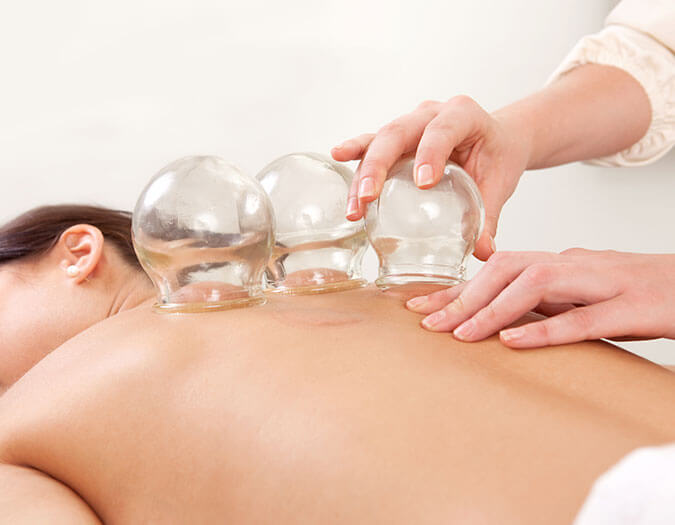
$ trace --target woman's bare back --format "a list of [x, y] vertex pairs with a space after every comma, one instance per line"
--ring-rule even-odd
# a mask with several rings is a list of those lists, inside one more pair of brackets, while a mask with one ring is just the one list
[[529, 351], [510, 351], [495, 339], [473, 344], [458, 343], [448, 334], [431, 333], [418, 328], [419, 317], [403, 308], [400, 299], [369, 288], [325, 295], [271, 298], [266, 306], [208, 314], [161, 315], [144, 306], [111, 318], [68, 342], [35, 367], [0, 400], [0, 458], [4, 463], [35, 468], [74, 490], [107, 523], [191, 523], [196, 522], [265, 523], [570, 523], [595, 478], [632, 448], [675, 440], [675, 382], [670, 372], [601, 342]]

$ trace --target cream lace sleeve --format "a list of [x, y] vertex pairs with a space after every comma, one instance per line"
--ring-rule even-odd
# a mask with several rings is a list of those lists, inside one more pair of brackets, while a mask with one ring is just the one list
[[635, 166], [647, 164], [655, 161], [667, 153], [675, 143], [675, 57], [670, 49], [659, 41], [643, 32], [621, 25], [609, 25], [601, 32], [585, 37], [576, 45], [549, 79], [550, 82], [576, 67], [588, 63], [610, 65], [623, 69], [633, 76], [644, 88], [650, 101], [652, 110], [652, 120], [649, 129], [643, 138], [629, 148], [610, 156], [594, 159], [588, 162], [593, 164], [607, 166]]

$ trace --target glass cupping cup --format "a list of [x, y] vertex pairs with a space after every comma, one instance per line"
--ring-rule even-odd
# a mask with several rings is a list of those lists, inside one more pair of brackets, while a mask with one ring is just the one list
[[448, 161], [438, 185], [428, 189], [418, 189], [413, 180], [414, 156], [410, 155], [399, 159], [389, 171], [379, 198], [368, 205], [366, 216], [366, 228], [369, 239], [379, 259], [379, 273], [376, 283], [382, 289], [413, 283], [424, 283], [451, 286], [462, 282], [465, 277], [466, 262], [483, 230], [485, 214], [481, 195], [472, 178], [457, 164]]
[[314, 153], [294, 153], [279, 158], [267, 165], [256, 177], [270, 197], [276, 218], [275, 244], [265, 274], [266, 289], [272, 292], [295, 294], [318, 293], [342, 290], [366, 285], [361, 276], [361, 263], [367, 244], [363, 221], [351, 222], [344, 218], [349, 188], [354, 174], [348, 167], [337, 163], [326, 156]]
[[180, 159], [168, 165], [153, 177], [140, 195], [134, 210], [132, 227], [134, 247], [143, 267], [157, 288], [159, 297], [156, 306], [160, 311], [175, 312], [198, 312], [258, 304], [265, 302], [261, 288], [262, 276], [274, 243], [274, 216], [269, 198], [256, 179], [243, 174], [239, 169], [217, 157], [209, 156], [193, 156]]

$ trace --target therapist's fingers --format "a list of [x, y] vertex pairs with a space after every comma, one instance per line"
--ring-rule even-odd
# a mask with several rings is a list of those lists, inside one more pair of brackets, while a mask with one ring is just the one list
[[531, 265], [525, 270], [492, 301], [468, 320], [454, 329], [453, 333], [456, 338], [466, 341], [479, 341], [493, 334], [517, 320], [542, 302], [567, 304], [573, 302], [588, 304], [596, 303], [611, 298], [608, 288], [592, 269], [585, 271], [576, 264], [568, 262]]
[[404, 154], [415, 150], [426, 126], [435, 116], [438, 110], [436, 105], [422, 105], [416, 110], [395, 120], [381, 128], [370, 144], [362, 161], [358, 189], [358, 198], [365, 202], [374, 201], [379, 195], [387, 174], [392, 165]]
[[553, 317], [506, 330], [500, 331], [500, 339], [506, 345], [512, 348], [532, 348], [564, 344], [603, 338], [611, 338], [640, 328], [627, 325], [626, 319], [635, 319], [633, 308], [623, 297], [618, 297], [605, 301], [588, 306], [574, 308]]
[[361, 172], [361, 163], [359, 163], [349, 188], [349, 195], [347, 198], [347, 218], [351, 221], [357, 221], [366, 214], [366, 206], [364, 202], [360, 200], [358, 196], [359, 176]]
[[505, 184], [505, 181], [509, 180], [509, 176], [499, 163], [493, 163], [487, 167], [477, 162], [470, 162], [465, 167], [474, 178], [482, 197], [485, 211], [485, 223], [481, 237], [477, 240], [474, 250], [474, 254], [478, 259], [486, 261], [496, 250], [495, 239], [500, 215], [505, 202], [513, 192], [515, 185]]
[[410, 310], [418, 313], [427, 314], [439, 310], [457, 298], [468, 283], [465, 282], [427, 295], [414, 297], [406, 302], [406, 307]]
[[[493, 170], [486, 177], [482, 172], [479, 177], [475, 177], [477, 185], [482, 197], [485, 211], [485, 222], [483, 231], [474, 248], [474, 255], [479, 259], [485, 261], [489, 259], [496, 250], [495, 239], [500, 215], [504, 204], [511, 194], [511, 193], [502, 186], [503, 174], [498, 171], [500, 168], [496, 166], [492, 166], [489, 170]], [[480, 169], [477, 167], [468, 165], [468, 169]]]
[[496, 252], [496, 244], [495, 240], [498, 221], [502, 203], [486, 205], [484, 201], [486, 215], [484, 228], [480, 238], [476, 242], [473, 253], [479, 260], [486, 261]]
[[541, 314], [547, 317], [551, 317], [583, 305], [579, 304], [567, 303], [556, 304], [548, 303], [540, 303], [533, 311], [537, 313]]
[[331, 149], [331, 156], [337, 161], [345, 162], [348, 161], [361, 159], [375, 136], [373, 133], [368, 133], [347, 140], [341, 144]]
[[482, 308], [487, 305], [525, 269], [529, 266], [536, 263], [552, 260], [559, 255], [545, 252], [496, 252], [480, 270], [472, 280], [468, 282], [457, 297], [441, 309], [424, 308], [425, 305], [420, 305], [413, 310], [423, 313], [431, 313], [422, 322], [422, 326], [432, 331], [451, 331], [478, 312]]
[[421, 188], [429, 188], [437, 184], [443, 175], [445, 166], [456, 146], [467, 139], [473, 140], [477, 137], [483, 135], [488, 115], [474, 100], [466, 96], [457, 96], [449, 100], [443, 105], [441, 110], [427, 125], [419, 141], [416, 153], [414, 175], [416, 185]]
[[507, 190], [504, 182], [513, 178], [500, 171], [507, 171], [502, 160], [496, 162], [494, 157], [501, 157], [494, 154], [494, 119], [474, 100], [466, 96], [457, 96], [445, 103], [439, 113], [427, 126], [420, 140], [416, 155], [415, 166], [415, 181], [419, 188], [428, 188], [434, 186], [442, 178], [446, 163], [449, 158], [462, 165], [476, 183], [482, 195], [486, 214], [485, 227], [474, 248], [474, 255], [485, 262], [496, 250], [495, 241], [498, 220], [504, 203], [512, 192]]

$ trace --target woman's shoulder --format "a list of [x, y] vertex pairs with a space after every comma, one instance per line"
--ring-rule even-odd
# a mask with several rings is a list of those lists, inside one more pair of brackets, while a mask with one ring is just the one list
[[139, 309], [104, 320], [82, 332], [55, 349], [6, 391], [0, 398], [0, 459], [6, 460], [23, 453], [20, 443], [25, 443], [36, 453], [42, 448], [40, 442], [48, 443], [60, 433], [66, 437], [82, 426], [83, 421], [95, 422], [106, 414], [115, 413], [116, 407], [125, 404], [125, 395], [139, 389], [153, 367], [162, 365], [154, 357], [157, 336], [162, 334], [145, 321], [150, 313]]

